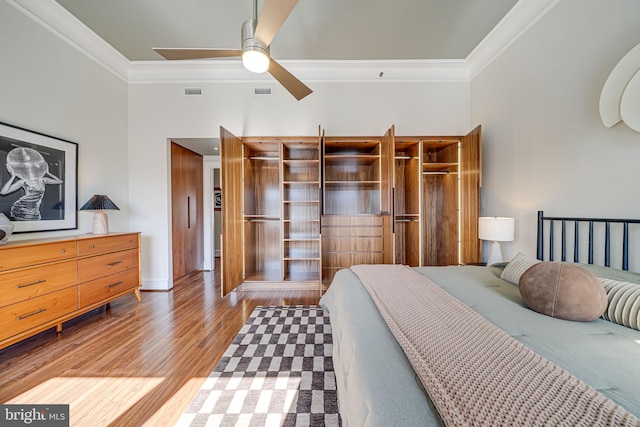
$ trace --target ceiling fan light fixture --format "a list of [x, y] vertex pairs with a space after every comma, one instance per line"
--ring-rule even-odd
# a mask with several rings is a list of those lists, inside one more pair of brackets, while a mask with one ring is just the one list
[[245, 68], [250, 71], [256, 73], [262, 73], [268, 70], [269, 67], [270, 59], [262, 50], [258, 49], [245, 49], [242, 54], [242, 61]]

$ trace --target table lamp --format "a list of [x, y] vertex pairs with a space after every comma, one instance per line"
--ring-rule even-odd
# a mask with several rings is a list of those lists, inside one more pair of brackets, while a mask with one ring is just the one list
[[502, 217], [479, 217], [479, 231], [478, 235], [481, 240], [493, 241], [487, 262], [487, 265], [491, 265], [495, 263], [502, 262], [503, 258], [499, 241], [514, 241], [514, 218]]
[[120, 210], [106, 195], [95, 195], [81, 207], [80, 210], [95, 210], [93, 221], [93, 234], [108, 234], [108, 217], [105, 211], [109, 209], [114, 210]]

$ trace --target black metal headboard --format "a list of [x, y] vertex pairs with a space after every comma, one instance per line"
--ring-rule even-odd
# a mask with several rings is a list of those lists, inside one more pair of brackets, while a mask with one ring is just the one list
[[[617, 237], [621, 235], [621, 247], [615, 248], [620, 262], [614, 267], [629, 271], [629, 242], [630, 236], [629, 225], [634, 224], [640, 224], [640, 219], [579, 218], [571, 217], [545, 217], [542, 211], [538, 211], [537, 234], [537, 258], [542, 261], [546, 253], [549, 261], [554, 261], [556, 248], [555, 244], [559, 239], [561, 250], [560, 261], [567, 261], [567, 252], [571, 251], [574, 262], [594, 264], [594, 252], [600, 255], [603, 261], [600, 265], [611, 268], [612, 254], [611, 233], [615, 231]], [[581, 237], [580, 230], [588, 227], [588, 240], [586, 244]], [[567, 227], [568, 223], [570, 229], [573, 224], [573, 237], [567, 235]], [[581, 259], [581, 249], [586, 249], [587, 253], [587, 259]], [[553, 225], [560, 222], [560, 236]], [[548, 246], [546, 251], [544, 246], [545, 236], [548, 240]], [[549, 231], [545, 233], [544, 223], [549, 224]], [[596, 240], [603, 244], [603, 247], [596, 245]], [[640, 231], [640, 227], [636, 227], [636, 231]], [[613, 223], [615, 230], [611, 230]]]

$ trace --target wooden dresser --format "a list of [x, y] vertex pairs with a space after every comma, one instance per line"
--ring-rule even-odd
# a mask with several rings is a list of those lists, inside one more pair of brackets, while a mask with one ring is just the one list
[[4, 348], [21, 340], [55, 326], [57, 332], [61, 332], [63, 322], [106, 304], [119, 297], [133, 292], [141, 302], [139, 290], [141, 283], [140, 270], [140, 233], [111, 233], [104, 235], [82, 235], [57, 238], [39, 239], [11, 242], [0, 247], [0, 348]]

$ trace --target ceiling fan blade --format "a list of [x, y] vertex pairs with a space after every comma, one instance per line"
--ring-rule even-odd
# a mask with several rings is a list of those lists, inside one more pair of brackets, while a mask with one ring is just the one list
[[298, 100], [300, 100], [313, 92], [313, 91], [294, 76], [274, 60], [271, 58], [268, 70], [270, 74]]
[[153, 50], [168, 60], [178, 60], [201, 59], [211, 58], [234, 57], [238, 57], [242, 55], [242, 51], [239, 49], [217, 49], [195, 48], [153, 48]]
[[254, 37], [266, 46], [269, 46], [286, 19], [297, 4], [298, 0], [265, 0], [264, 4], [259, 17]]

